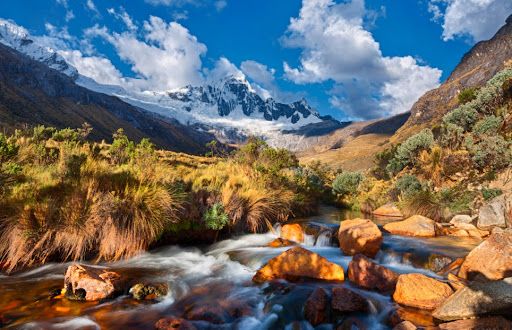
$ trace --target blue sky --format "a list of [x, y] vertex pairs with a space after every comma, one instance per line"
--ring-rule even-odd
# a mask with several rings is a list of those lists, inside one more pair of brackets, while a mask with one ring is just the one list
[[[81, 72], [105, 83], [120, 84], [127, 88], [163, 90], [189, 84], [199, 84], [220, 75], [241, 71], [266, 94], [282, 101], [289, 101], [304, 97], [323, 114], [328, 114], [342, 120], [376, 118], [406, 111], [419, 96], [445, 79], [463, 55], [475, 42], [492, 36], [512, 12], [512, 0], [428, 0], [412, 1], [358, 0], [343, 1], [325, 0], [260, 0], [256, 1], [234, 0], [40, 0], [1, 1], [0, 10], [2, 18], [12, 20], [63, 53]], [[185, 54], [180, 58], [176, 53]]]

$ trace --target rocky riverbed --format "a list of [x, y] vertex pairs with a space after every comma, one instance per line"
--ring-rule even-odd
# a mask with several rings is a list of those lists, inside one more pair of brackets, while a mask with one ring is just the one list
[[165, 247], [122, 262], [92, 266], [85, 264], [50, 264], [27, 271], [0, 277], [0, 322], [3, 327], [28, 329], [394, 329], [438, 328], [443, 329], [510, 329], [512, 312], [512, 231], [492, 228], [478, 229], [476, 219], [458, 216], [449, 224], [441, 225], [419, 215], [405, 220], [395, 216], [364, 219], [329, 209], [320, 216], [277, 227], [268, 233], [247, 235], [219, 242], [211, 246], [193, 248]]

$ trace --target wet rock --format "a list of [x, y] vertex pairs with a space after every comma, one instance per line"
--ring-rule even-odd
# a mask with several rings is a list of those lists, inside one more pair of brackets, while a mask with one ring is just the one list
[[281, 238], [291, 241], [299, 243], [302, 243], [304, 240], [304, 232], [300, 224], [286, 224], [282, 226], [281, 231]]
[[450, 223], [456, 227], [460, 224], [472, 224], [473, 220], [471, 216], [467, 215], [456, 215], [451, 219]]
[[431, 311], [403, 306], [398, 305], [396, 310], [391, 316], [389, 320], [391, 324], [395, 326], [403, 321], [408, 321], [414, 324], [419, 327], [430, 327], [435, 325], [435, 322], [431, 314]]
[[443, 255], [435, 254], [431, 254], [428, 259], [428, 261], [426, 265], [426, 268], [435, 272], [438, 272], [442, 270], [453, 262], [453, 259], [449, 257]]
[[417, 328], [412, 322], [408, 321], [404, 321], [396, 325], [393, 329], [394, 330], [416, 330]]
[[325, 289], [321, 288], [316, 288], [313, 292], [308, 298], [305, 303], [304, 308], [304, 318], [314, 326], [324, 323], [328, 322], [329, 318], [329, 298], [328, 294]]
[[331, 306], [333, 311], [342, 313], [351, 312], [364, 312], [368, 310], [368, 303], [366, 299], [360, 295], [353, 291], [344, 287], [334, 287], [332, 290], [332, 299]]
[[494, 317], [489, 317], [473, 319], [460, 320], [447, 323], [439, 324], [438, 328], [441, 330], [488, 330], [492, 329], [499, 330], [512, 330], [512, 322], [500, 316]]
[[65, 276], [64, 285], [66, 292], [66, 298], [73, 300], [79, 300], [94, 301], [104, 299], [111, 298], [122, 291], [122, 285], [121, 276], [117, 273], [103, 269], [94, 268], [89, 266], [75, 264], [68, 267]]
[[299, 278], [311, 278], [323, 280], [338, 281], [344, 280], [344, 272], [342, 267], [329, 261], [323, 257], [315, 253], [300, 247], [294, 247], [282, 253], [278, 256], [269, 260], [268, 263], [258, 270], [252, 280], [257, 283], [261, 283], [279, 278], [291, 280]]
[[338, 236], [340, 247], [344, 254], [353, 255], [360, 253], [373, 258], [378, 252], [383, 240], [382, 234], [376, 224], [367, 219], [353, 219], [351, 220], [347, 220], [341, 221]]
[[403, 217], [403, 215], [396, 205], [390, 203], [382, 206], [373, 211], [373, 214], [377, 216], [390, 217], [399, 217], [399, 218]]
[[458, 258], [454, 260], [454, 261], [438, 272], [438, 274], [445, 275], [452, 272], [456, 273], [464, 261], [464, 258]]
[[508, 315], [512, 309], [512, 278], [508, 278], [500, 281], [488, 282], [481, 283], [475, 282], [459, 290], [450, 297], [434, 311], [433, 316], [438, 319], [445, 321], [449, 321], [479, 316], [489, 314], [501, 314]]
[[336, 330], [366, 330], [368, 329], [363, 322], [359, 319], [354, 317], [350, 317], [350, 318], [343, 320], [341, 324], [336, 327]]
[[155, 325], [155, 329], [158, 330], [196, 330], [196, 327], [190, 322], [184, 319], [178, 318], [174, 318], [170, 317], [172, 318], [164, 318], [159, 320]]
[[504, 228], [511, 225], [512, 215], [512, 199], [510, 194], [504, 194], [489, 201], [480, 207], [477, 225], [478, 228], [486, 230], [488, 229], [492, 229], [492, 227], [500, 227]]
[[269, 247], [275, 248], [291, 246], [298, 244], [297, 243], [286, 239], [281, 238], [277, 238], [266, 245]]
[[502, 233], [493, 234], [468, 254], [461, 266], [458, 276], [462, 278], [471, 280], [480, 277], [491, 280], [497, 280], [512, 276], [512, 231], [505, 231]]
[[448, 282], [449, 280], [449, 285], [456, 291], [463, 288], [467, 286], [469, 284], [463, 279], [462, 279], [451, 273], [450, 272], [447, 276]]
[[138, 283], [131, 287], [129, 291], [133, 298], [137, 300], [152, 300], [163, 297], [167, 295], [169, 289], [167, 284], [148, 284]]
[[217, 324], [225, 324], [228, 320], [228, 316], [225, 310], [220, 305], [216, 304], [196, 304], [191, 307], [184, 315], [187, 320], [196, 321], [206, 321], [210, 323]]
[[348, 267], [348, 277], [350, 281], [365, 289], [376, 290], [383, 292], [388, 292], [394, 290], [398, 278], [398, 274], [384, 267], [373, 262], [365, 256], [359, 254], [354, 256]]
[[403, 274], [399, 276], [395, 291], [392, 298], [398, 303], [402, 305], [423, 309], [430, 310], [434, 309], [441, 305], [453, 292], [453, 291], [449, 285], [421, 274], [412, 273], [414, 274]]
[[430, 219], [420, 215], [415, 215], [410, 217], [405, 220], [396, 222], [389, 223], [383, 226], [385, 230], [393, 234], [405, 236], [424, 237], [432, 237], [436, 236], [436, 229], [435, 222]]

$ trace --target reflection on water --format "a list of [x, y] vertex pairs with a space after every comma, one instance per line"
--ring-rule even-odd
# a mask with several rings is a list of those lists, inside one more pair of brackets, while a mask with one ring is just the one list
[[[266, 262], [289, 248], [270, 248], [265, 245], [277, 237], [275, 233], [247, 235], [219, 242], [205, 249], [172, 247], [162, 248], [125, 261], [105, 265], [125, 276], [137, 278], [140, 282], [169, 283], [170, 290], [166, 298], [158, 302], [137, 302], [125, 295], [107, 302], [75, 302], [59, 298], [50, 300], [50, 292], [61, 289], [65, 270], [68, 264], [51, 264], [18, 274], [0, 277], [0, 325], [9, 328], [36, 329], [153, 329], [156, 321], [161, 317], [185, 315], [192, 320], [206, 310], [215, 312], [209, 314], [210, 321], [216, 323], [228, 323], [215, 329], [266, 329], [295, 328], [298, 322], [303, 324], [302, 329], [312, 328], [303, 320], [302, 311], [304, 301], [318, 285], [329, 289], [333, 284], [310, 281], [295, 283], [284, 282], [280, 290], [269, 288], [269, 284], [255, 286], [251, 280], [254, 272]], [[447, 238], [420, 239], [385, 235], [382, 251], [375, 257], [376, 261], [400, 273], [421, 272], [433, 276], [438, 276], [425, 266], [435, 253], [453, 258], [463, 256], [477, 244], [475, 240]], [[338, 247], [331, 245], [333, 230], [342, 219], [357, 217], [361, 214], [343, 212], [334, 208], [322, 208], [322, 215], [298, 220], [308, 226], [305, 245], [309, 249], [338, 264], [346, 269], [352, 257], [342, 255]], [[385, 319], [396, 306], [388, 295], [361, 290], [347, 282], [342, 285], [350, 287], [368, 299], [371, 306], [370, 313], [355, 315], [371, 329], [386, 329]], [[199, 321], [193, 323], [200, 329], [207, 329], [212, 324]], [[406, 310], [401, 313], [412, 313]]]

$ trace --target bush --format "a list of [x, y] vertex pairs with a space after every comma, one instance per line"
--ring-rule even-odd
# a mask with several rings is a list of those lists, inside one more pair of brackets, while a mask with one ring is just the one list
[[469, 147], [469, 150], [472, 155], [473, 162], [477, 168], [482, 169], [487, 168], [493, 170], [499, 170], [510, 164], [512, 159], [509, 144], [502, 136], [491, 136], [474, 145]]
[[475, 107], [474, 102], [462, 105], [448, 113], [443, 117], [443, 123], [446, 125], [452, 124], [461, 127], [465, 131], [469, 131], [473, 125], [478, 119], [478, 112]]
[[490, 200], [494, 198], [503, 194], [503, 192], [501, 189], [495, 188], [486, 188], [482, 189], [482, 195], [485, 200]]
[[228, 215], [225, 213], [223, 205], [220, 203], [216, 203], [204, 213], [203, 218], [206, 228], [214, 230], [220, 230], [226, 226], [229, 222]]
[[483, 135], [496, 135], [498, 132], [503, 122], [501, 117], [493, 116], [495, 115], [491, 115], [489, 116], [485, 116], [484, 118], [477, 122], [473, 128], [473, 132], [474, 134]]
[[469, 102], [475, 99], [476, 97], [477, 89], [473, 87], [469, 87], [471, 88], [467, 88], [461, 91], [458, 95], [459, 104], [464, 104]]
[[338, 175], [337, 175], [332, 184], [333, 192], [339, 196], [352, 195], [356, 193], [360, 184], [363, 180], [363, 175], [358, 172], [344, 172]]
[[124, 133], [124, 129], [118, 129], [113, 135], [113, 141], [110, 147], [109, 153], [112, 163], [117, 165], [126, 163], [131, 158], [135, 148], [134, 142], [130, 141]]
[[6, 162], [16, 156], [18, 152], [19, 148], [16, 144], [12, 139], [8, 139], [6, 136], [0, 133], [0, 164]]
[[406, 167], [414, 163], [415, 158], [421, 150], [424, 150], [429, 148], [433, 145], [434, 141], [433, 132], [429, 129], [425, 129], [420, 132], [414, 135], [409, 138], [397, 148], [396, 152], [392, 160], [388, 163], [387, 170], [391, 173], [398, 173]]
[[396, 181], [395, 185], [395, 189], [396, 189], [400, 192], [402, 196], [406, 198], [410, 197], [415, 194], [420, 192], [423, 188], [422, 184], [416, 176], [408, 174], [402, 176]]

